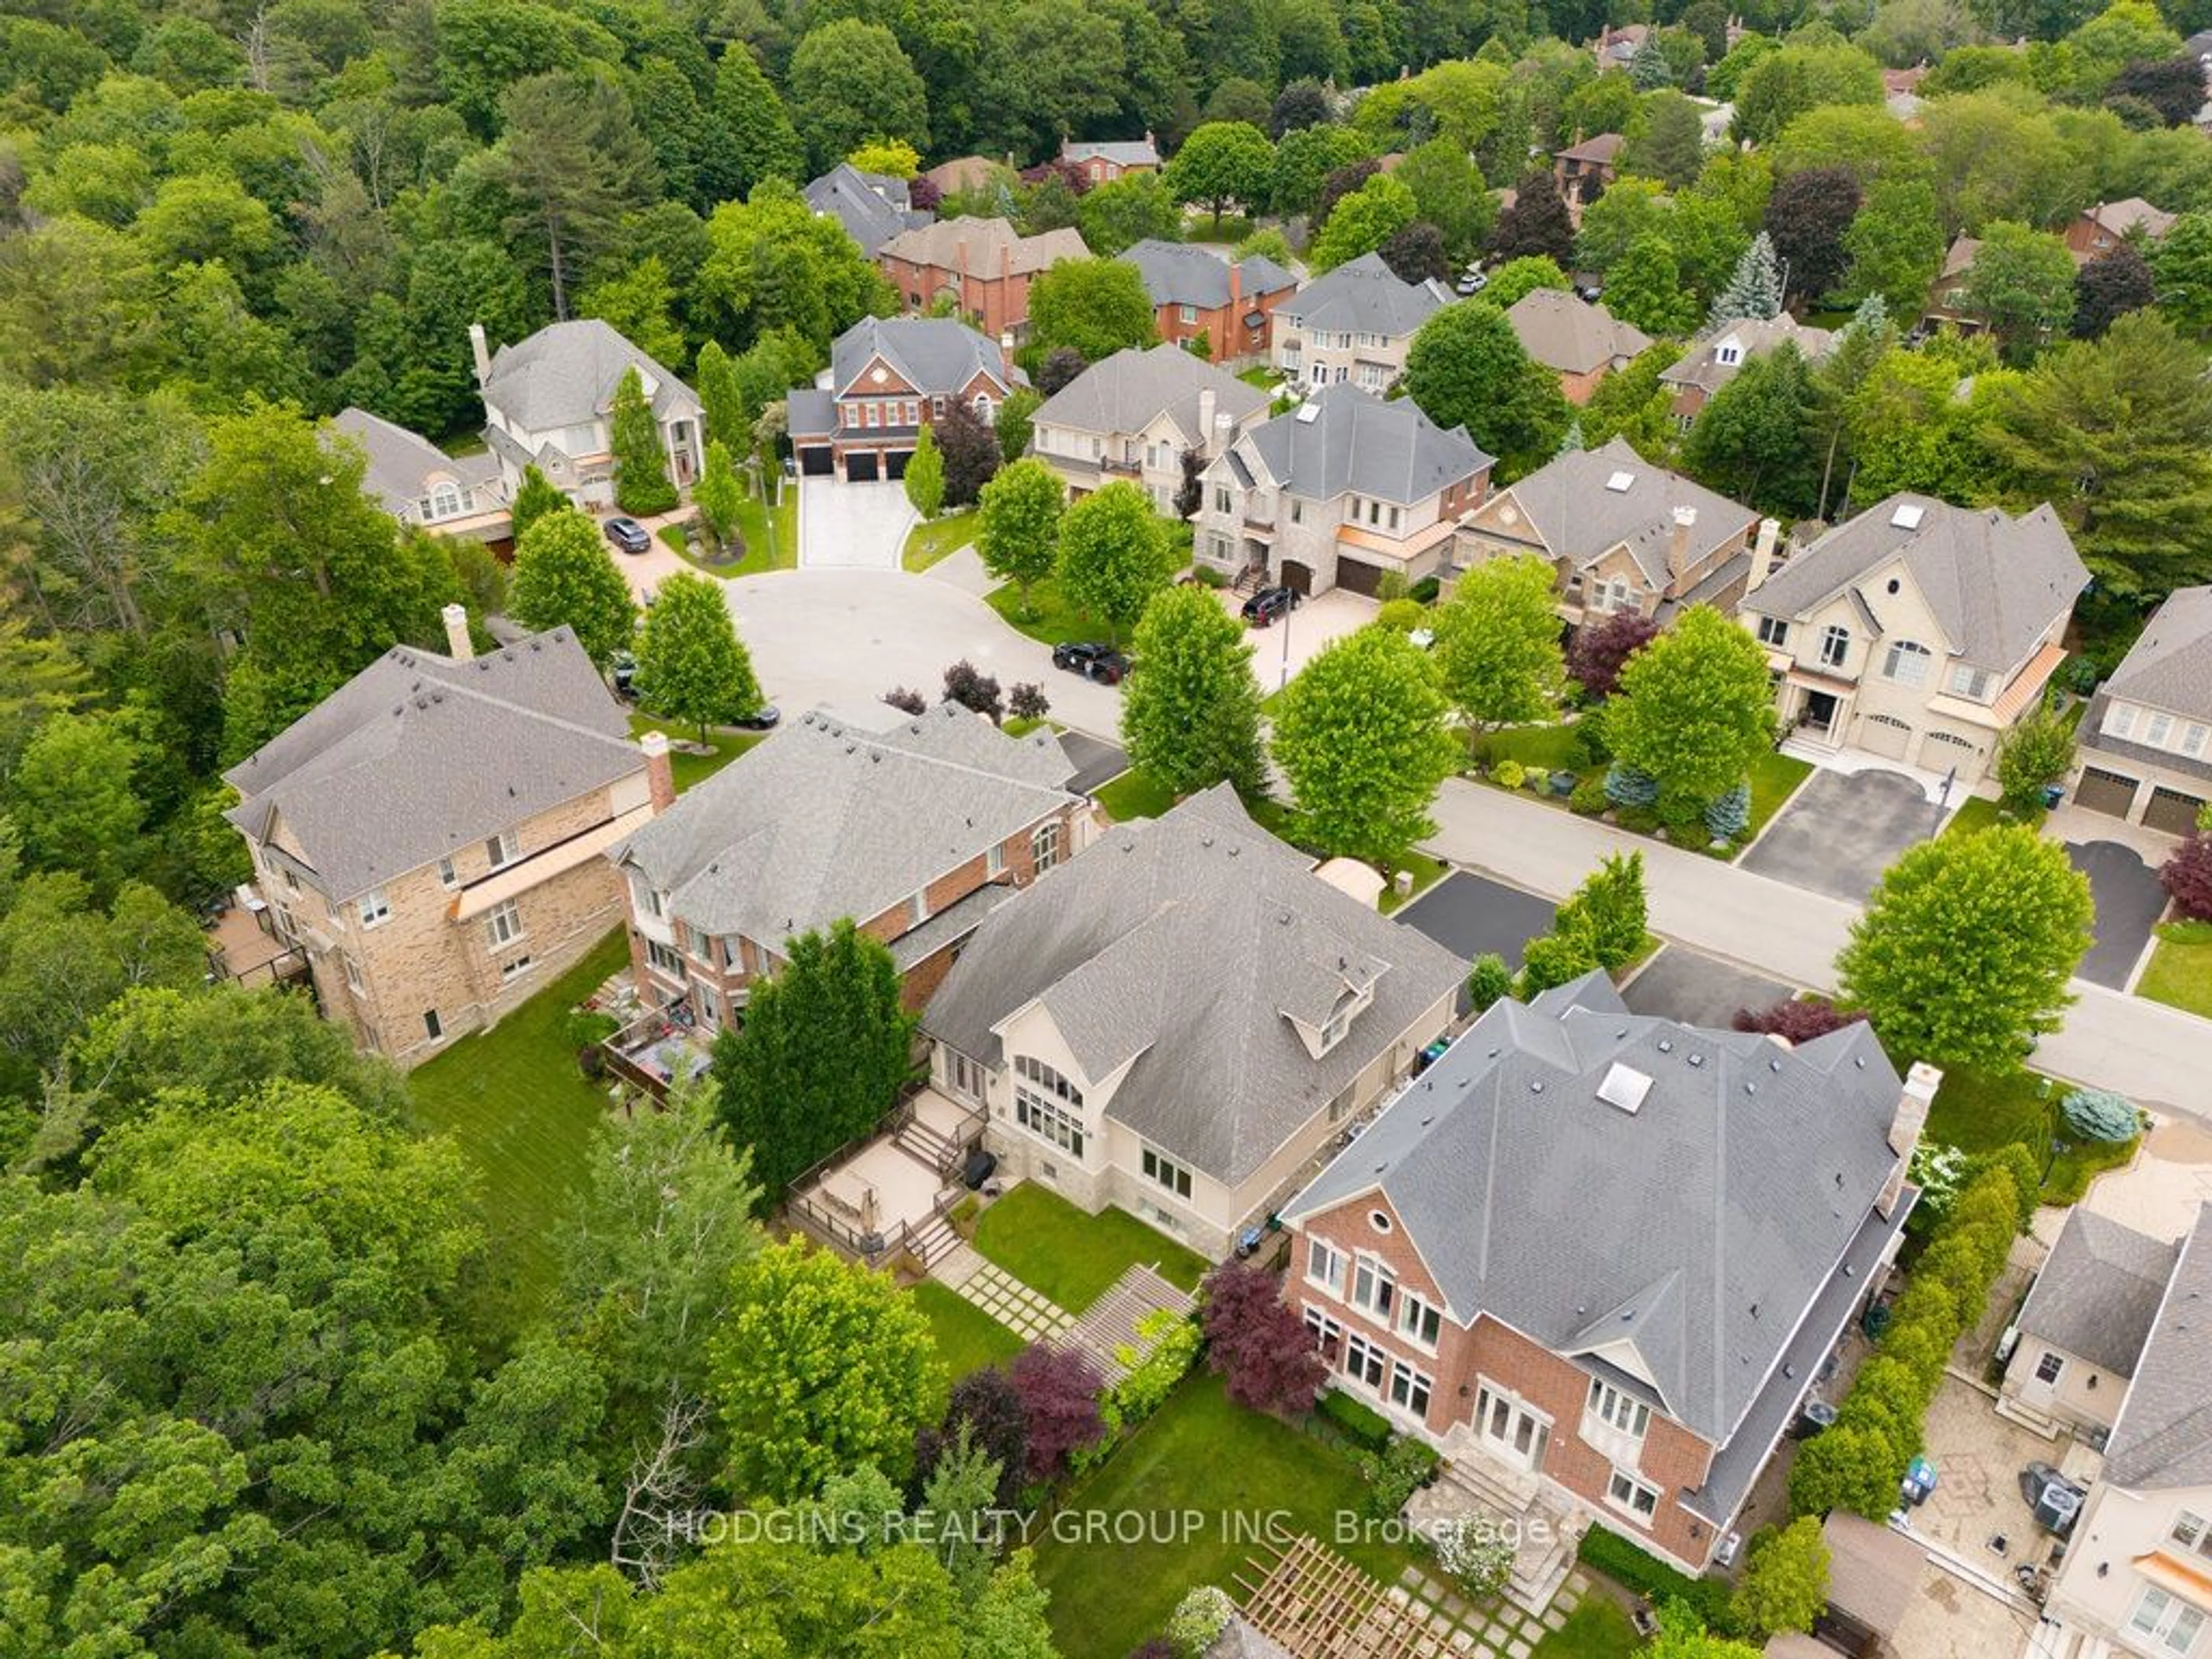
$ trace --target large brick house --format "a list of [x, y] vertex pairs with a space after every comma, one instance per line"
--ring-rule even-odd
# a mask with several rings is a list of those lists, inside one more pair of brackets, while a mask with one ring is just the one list
[[1091, 186], [1108, 184], [1137, 173], [1158, 172], [1162, 159], [1152, 134], [1148, 131], [1139, 140], [1078, 140], [1064, 137], [1060, 155], [1061, 161], [1079, 170]]
[[611, 420], [616, 392], [627, 373], [635, 370], [656, 420], [671, 479], [680, 488], [688, 487], [702, 471], [705, 444], [702, 406], [691, 389], [602, 319], [580, 319], [551, 324], [520, 342], [490, 350], [483, 327], [471, 325], [471, 343], [486, 418], [483, 435], [511, 496], [531, 464], [580, 506], [604, 510], [612, 507], [615, 488]]
[[702, 1028], [738, 1024], [754, 979], [775, 973], [787, 939], [847, 918], [890, 948], [903, 978], [908, 1005], [918, 1007], [940, 981], [970, 933], [996, 904], [1086, 845], [1094, 824], [1086, 800], [1064, 787], [1074, 768], [1048, 731], [1016, 740], [958, 704], [942, 703], [921, 716], [885, 715], [864, 726], [818, 709], [805, 714], [687, 793], [674, 809], [611, 848], [608, 855], [624, 887], [635, 981], [653, 1006], [687, 1002]]
[[2131, 239], [2148, 245], [2163, 240], [2178, 221], [2178, 216], [2159, 209], [2141, 198], [2130, 198], [2117, 202], [2096, 204], [2082, 210], [2062, 234], [2077, 262], [2086, 264]]
[[2081, 747], [2072, 797], [2078, 805], [2168, 834], [2186, 835], [2212, 798], [2212, 586], [2176, 589], [2161, 605], [2109, 679], [2099, 689], [2081, 725]]
[[485, 656], [472, 656], [465, 616], [448, 606], [449, 655], [395, 647], [224, 776], [242, 798], [226, 815], [246, 839], [277, 937], [307, 954], [325, 1015], [349, 1027], [361, 1044], [406, 1066], [426, 1059], [457, 1036], [492, 1024], [575, 961], [622, 916], [621, 887], [600, 854], [674, 799], [664, 744], [652, 755], [630, 742], [626, 715], [566, 628], [526, 638]]
[[[1733, 1531], [1747, 1494], [1839, 1340], [1893, 1261], [1912, 1199], [1905, 1172], [1941, 1073], [1920, 1066], [1901, 1081], [1863, 1023], [1792, 1048], [1767, 1038], [1632, 1014], [1601, 973], [1522, 1003], [1498, 1002], [1282, 1211], [1292, 1251], [1285, 1289], [1343, 1388], [1446, 1455], [1448, 1482], [1570, 1541], [1591, 1517], [1693, 1573], [1704, 1570]], [[1564, 1573], [1572, 1544], [1528, 1556], [1516, 1591], [1540, 1601]]]
[[1613, 316], [1602, 303], [1586, 301], [1562, 289], [1540, 287], [1531, 290], [1505, 312], [1506, 319], [1528, 357], [1557, 375], [1563, 395], [1574, 405], [1586, 404], [1607, 375], [1625, 368], [1653, 343], [1650, 336]]
[[1190, 797], [1158, 820], [1117, 825], [1064, 871], [992, 913], [924, 1012], [936, 1086], [958, 1102], [988, 1109], [988, 1142], [1010, 1175], [1046, 1184], [1090, 1212], [1118, 1206], [1211, 1255], [1224, 1255], [1243, 1229], [1263, 1221], [1317, 1153], [1384, 1095], [1449, 1024], [1467, 964], [1413, 929], [1401, 927], [1314, 873], [1311, 860], [1255, 825], [1226, 784]]
[[1006, 343], [995, 344], [958, 321], [926, 318], [864, 319], [833, 343], [830, 365], [816, 387], [793, 391], [786, 400], [789, 437], [800, 470], [817, 476], [836, 473], [856, 482], [901, 477], [923, 427], [941, 419], [954, 403], [969, 406], [988, 424], [1018, 380]]
[[1033, 417], [1031, 453], [1060, 476], [1075, 498], [1118, 479], [1137, 483], [1163, 514], [1171, 514], [1184, 482], [1185, 456], [1214, 457], [1243, 432], [1265, 419], [1270, 404], [1267, 395], [1215, 366], [1173, 346], [1158, 345], [1146, 349], [1126, 349], [1091, 366], [1038, 409]]
[[1118, 257], [1139, 270], [1156, 311], [1156, 325], [1162, 341], [1178, 347], [1203, 337], [1210, 361], [1225, 366], [1267, 357], [1271, 316], [1278, 306], [1297, 290], [1297, 278], [1262, 255], [1233, 261], [1202, 246], [1146, 239], [1133, 246]]
[[878, 264], [908, 312], [925, 312], [948, 296], [960, 318], [992, 337], [1026, 331], [1030, 285], [1034, 277], [1060, 260], [1088, 258], [1089, 251], [1078, 230], [1067, 227], [1024, 237], [1003, 218], [956, 217], [905, 230], [884, 241], [877, 253]]

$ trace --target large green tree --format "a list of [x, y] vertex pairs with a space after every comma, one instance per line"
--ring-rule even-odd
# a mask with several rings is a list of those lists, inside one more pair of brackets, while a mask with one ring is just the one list
[[2020, 362], [2030, 360], [2047, 340], [2064, 336], [2072, 319], [2076, 265], [2062, 240], [2017, 222], [1998, 222], [1984, 228], [1980, 248], [1966, 276], [1966, 306], [1997, 336], [2008, 362]]
[[1146, 604], [1132, 643], [1138, 667], [1123, 690], [1121, 736], [1133, 763], [1180, 797], [1226, 780], [1248, 796], [1258, 793], [1264, 782], [1259, 690], [1251, 669], [1252, 651], [1241, 623], [1202, 585], [1178, 585], [1158, 592]]
[[584, 515], [571, 509], [551, 514], [535, 523], [517, 544], [508, 609], [514, 620], [535, 631], [568, 626], [596, 665], [605, 671], [617, 653], [630, 647], [636, 623], [636, 608], [627, 583], [598, 528]]
[[1309, 252], [1309, 262], [1316, 272], [1323, 272], [1370, 252], [1378, 252], [1398, 233], [1414, 222], [1419, 211], [1412, 190], [1392, 175], [1378, 173], [1336, 202]]
[[637, 634], [635, 689], [641, 708], [696, 726], [703, 744], [710, 725], [730, 723], [754, 714], [763, 703], [762, 693], [747, 651], [737, 634], [722, 584], [714, 578], [684, 570], [665, 578], [658, 587], [655, 603], [647, 609]]
[[806, 146], [811, 166], [818, 172], [831, 168], [864, 140], [886, 138], [908, 141], [917, 149], [926, 149], [929, 140], [928, 98], [923, 82], [891, 29], [848, 15], [811, 27], [792, 55], [786, 82], [798, 131]]
[[1099, 620], [1115, 642], [1138, 623], [1152, 598], [1170, 583], [1177, 556], [1147, 494], [1139, 486], [1123, 479], [1109, 483], [1069, 507], [1060, 521], [1055, 571], [1062, 594], [1086, 614]]
[[1656, 781], [1660, 811], [1670, 823], [1692, 824], [1707, 806], [1749, 778], [1752, 764], [1773, 739], [1775, 719], [1765, 656], [1748, 631], [1709, 605], [1692, 605], [1680, 613], [1674, 625], [1632, 656], [1621, 672], [1619, 689], [1606, 708], [1606, 734], [1620, 763]]
[[1700, 410], [1681, 450], [1686, 470], [1724, 495], [1786, 518], [1811, 514], [1817, 502], [1825, 447], [1819, 430], [1817, 391], [1810, 368], [1794, 342], [1786, 341], [1752, 359]]
[[139, 865], [147, 810], [135, 777], [149, 756], [126, 715], [99, 712], [55, 714], [44, 722], [27, 743], [2, 794], [21, 835], [24, 852], [33, 866], [77, 872], [103, 899]]
[[715, 210], [706, 228], [710, 249], [698, 275], [695, 300], [719, 336], [735, 345], [748, 345], [775, 330], [789, 329], [805, 343], [817, 362], [826, 362], [831, 340], [865, 315], [890, 313], [896, 301], [887, 281], [834, 216], [813, 215], [797, 191], [779, 177], [757, 184], [744, 201], [727, 200]]
[[1274, 148], [1262, 131], [1242, 120], [1218, 120], [1202, 125], [1189, 135], [1169, 164], [1165, 174], [1168, 189], [1178, 202], [1203, 204], [1210, 210], [1216, 228], [1227, 208], [1234, 203], [1253, 212], [1266, 198], [1273, 167]]
[[529, 235], [543, 251], [556, 318], [568, 317], [570, 280], [614, 235], [622, 211], [647, 200], [657, 183], [654, 159], [619, 85], [605, 75], [549, 74], [519, 82], [501, 97], [502, 138], [495, 154], [494, 176], [516, 204], [504, 224], [509, 235]]
[[1034, 279], [1030, 290], [1030, 346], [1040, 359], [1056, 347], [1071, 348], [1091, 363], [1126, 348], [1150, 346], [1158, 339], [1154, 308], [1137, 267], [1116, 258], [1061, 259]]
[[1407, 394], [1441, 428], [1464, 426], [1480, 446], [1499, 458], [1500, 471], [1516, 477], [1553, 458], [1571, 422], [1571, 412], [1554, 374], [1530, 360], [1504, 313], [1481, 299], [1462, 301], [1437, 312], [1421, 325], [1408, 350], [1405, 382]]
[[1470, 740], [1498, 726], [1540, 720], [1551, 716], [1564, 686], [1565, 672], [1553, 567], [1540, 556], [1486, 559], [1462, 574], [1451, 598], [1437, 614], [1435, 655], [1444, 694], [1468, 726]]
[[614, 464], [616, 501], [626, 514], [653, 515], [670, 511], [678, 504], [678, 492], [669, 476], [659, 420], [645, 395], [640, 373], [634, 365], [625, 370], [617, 387], [610, 416], [610, 445]]
[[1024, 612], [1029, 611], [1031, 587], [1052, 574], [1058, 555], [1060, 526], [1066, 504], [1066, 487], [1047, 464], [1032, 457], [1011, 460], [981, 489], [977, 525], [977, 551], [987, 570], [1000, 580], [1017, 583]]
[[1274, 728], [1273, 754], [1291, 784], [1299, 837], [1332, 854], [1358, 857], [1386, 868], [1434, 828], [1428, 810], [1438, 787], [1456, 764], [1457, 747], [1443, 726], [1446, 702], [1428, 656], [1395, 630], [1370, 627], [1330, 642], [1312, 658], [1285, 691]]

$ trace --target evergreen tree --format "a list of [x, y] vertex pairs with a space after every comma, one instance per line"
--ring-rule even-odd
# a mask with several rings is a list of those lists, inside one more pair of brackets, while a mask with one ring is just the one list
[[743, 448], [750, 444], [750, 407], [741, 391], [733, 362], [718, 340], [709, 339], [701, 347], [696, 357], [695, 375], [708, 438]]
[[1769, 320], [1778, 314], [1782, 307], [1783, 287], [1773, 246], [1765, 231], [1761, 230], [1741, 258], [1727, 285], [1716, 298], [1709, 312], [1708, 325], [1717, 326], [1735, 319]]
[[550, 482], [534, 463], [526, 464], [520, 484], [514, 494], [511, 508], [511, 537], [518, 544], [532, 526], [548, 514], [570, 509], [571, 504], [565, 494]]
[[670, 511], [679, 499], [668, 474], [658, 419], [646, 399], [639, 371], [633, 366], [626, 370], [617, 386], [610, 419], [610, 445], [615, 467], [616, 500], [624, 513], [649, 516]]
[[718, 555], [726, 555], [734, 540], [744, 551], [739, 520], [747, 491], [738, 476], [727, 446], [718, 439], [708, 444], [704, 468], [693, 489], [693, 503]]

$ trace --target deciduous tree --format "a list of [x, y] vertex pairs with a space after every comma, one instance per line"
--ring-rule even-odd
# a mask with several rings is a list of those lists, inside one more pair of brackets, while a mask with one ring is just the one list
[[942, 458], [944, 477], [943, 507], [960, 509], [977, 503], [984, 489], [1000, 470], [1001, 456], [997, 433], [971, 408], [962, 402], [949, 403], [945, 415], [933, 422], [933, 439]]
[[826, 171], [866, 139], [890, 137], [926, 149], [929, 137], [927, 92], [895, 33], [879, 24], [849, 16], [833, 19], [810, 29], [793, 54], [786, 79], [795, 126], [816, 171]]
[[1104, 1385], [1095, 1362], [1079, 1347], [1054, 1348], [1033, 1343], [1014, 1357], [1006, 1376], [1024, 1409], [1028, 1475], [1031, 1481], [1054, 1480], [1067, 1472], [1069, 1456], [1101, 1439], [1105, 1425], [1098, 1406]]
[[1214, 1374], [1224, 1376], [1228, 1397], [1247, 1408], [1287, 1416], [1309, 1412], [1328, 1371], [1300, 1317], [1280, 1297], [1276, 1276], [1268, 1270], [1231, 1261], [1215, 1267], [1201, 1285], [1201, 1325], [1209, 1346], [1208, 1364]]
[[2118, 317], [2153, 304], [2156, 298], [2154, 278], [2148, 263], [2131, 244], [2121, 242], [2081, 268], [2075, 276], [2071, 331], [2075, 338], [2092, 339], [2101, 337]]
[[550, 483], [534, 463], [526, 464], [511, 505], [511, 534], [518, 544], [532, 526], [544, 516], [568, 508], [571, 504], [564, 493]]
[[1844, 240], [1863, 202], [1860, 183], [1850, 169], [1840, 166], [1805, 168], [1779, 180], [1769, 199], [1765, 226], [1777, 256], [1786, 269], [1787, 292], [1796, 295], [1801, 304], [1815, 304], [1836, 286], [1849, 262]]
[[915, 449], [908, 461], [902, 482], [907, 499], [924, 520], [933, 519], [943, 506], [945, 494], [945, 475], [943, 458], [938, 447], [933, 428], [926, 424], [918, 435]]
[[2183, 917], [2194, 921], [2212, 921], [2212, 835], [2201, 827], [2189, 834], [2160, 868], [2159, 878]]
[[1540, 720], [1553, 714], [1565, 682], [1553, 568], [1540, 556], [1486, 559], [1468, 569], [1436, 617], [1434, 656], [1445, 696], [1468, 726], [1471, 741], [1497, 726]]
[[2069, 252], [2060, 239], [2013, 222], [1997, 222], [1984, 228], [1981, 246], [1966, 277], [1966, 306], [1997, 335], [2008, 361], [2022, 362], [2032, 357], [2046, 341], [2068, 331], [2072, 318], [2075, 269]]
[[1796, 518], [1810, 513], [1817, 502], [1825, 446], [1819, 431], [1817, 392], [1809, 368], [1794, 342], [1786, 341], [1749, 361], [1700, 410], [1682, 447], [1686, 468], [1712, 488], [1779, 516]]
[[1259, 690], [1250, 666], [1253, 652], [1240, 623], [1203, 586], [1179, 585], [1158, 592], [1145, 606], [1133, 642], [1137, 667], [1123, 691], [1121, 733], [1132, 763], [1181, 797], [1227, 780], [1243, 795], [1256, 794], [1265, 785]]
[[1460, 301], [1433, 314], [1419, 330], [1408, 350], [1405, 383], [1407, 393], [1434, 422], [1447, 429], [1463, 425], [1479, 446], [1499, 458], [1500, 471], [1514, 477], [1552, 459], [1570, 422], [1571, 413], [1553, 374], [1531, 362], [1504, 313], [1483, 299]]
[[594, 664], [605, 672], [617, 653], [631, 647], [637, 611], [627, 583], [596, 526], [580, 513], [566, 508], [538, 520], [518, 544], [509, 600], [510, 615], [520, 624], [537, 632], [567, 625]]
[[1235, 203], [1254, 210], [1265, 200], [1273, 169], [1274, 149], [1264, 131], [1245, 121], [1215, 119], [1199, 126], [1184, 142], [1169, 164], [1165, 176], [1168, 188], [1177, 201], [1206, 205], [1217, 230], [1226, 207]]
[[105, 712], [54, 714], [40, 725], [25, 747], [3, 795], [21, 836], [23, 850], [33, 867], [76, 872], [102, 901], [139, 865], [148, 810], [134, 776], [150, 756], [127, 715]]
[[1273, 755], [1291, 784], [1301, 838], [1331, 854], [1358, 857], [1385, 868], [1434, 828], [1427, 811], [1437, 787], [1455, 765], [1457, 747], [1443, 726], [1445, 702], [1434, 666], [1405, 635], [1370, 627], [1325, 645], [1289, 684], [1274, 725]]
[[1515, 202], [1502, 211], [1489, 242], [1492, 255], [1508, 260], [1526, 256], [1542, 256], [1562, 264], [1572, 256], [1575, 228], [1549, 169], [1541, 169], [1524, 174], [1515, 186]]
[[746, 497], [745, 487], [738, 477], [727, 446], [720, 440], [709, 440], [702, 474], [692, 488], [692, 502], [718, 556], [726, 556], [733, 540], [743, 549], [739, 517]]
[[1325, 271], [1365, 253], [1380, 251], [1390, 239], [1413, 222], [1418, 210], [1412, 192], [1404, 184], [1389, 174], [1377, 174], [1336, 204], [1309, 251], [1310, 262], [1316, 271]]
[[2001, 737], [1995, 762], [2002, 804], [2017, 814], [2040, 808], [2042, 791], [2046, 786], [2063, 779], [2072, 768], [2075, 751], [2075, 726], [2045, 703], [2022, 718]]
[[1043, 401], [1043, 396], [1032, 386], [1017, 386], [1012, 389], [1000, 408], [994, 423], [1002, 462], [1010, 464], [1023, 458], [1028, 453], [1032, 436], [1034, 415]]
[[1692, 605], [1681, 612], [1673, 626], [1631, 657], [1620, 674], [1618, 692], [1606, 709], [1606, 735], [1619, 760], [1658, 782], [1660, 811], [1671, 822], [1693, 822], [1705, 807], [1747, 777], [1755, 759], [1773, 740], [1772, 696], [1764, 653], [1748, 631], [1708, 605]]
[[1060, 346], [1074, 349], [1086, 362], [1095, 362], [1124, 348], [1149, 346], [1157, 340], [1154, 308], [1137, 267], [1116, 258], [1062, 259], [1032, 280], [1030, 299], [1030, 339], [1036, 350], [1046, 354]]
[[638, 635], [635, 686], [641, 707], [696, 726], [700, 743], [706, 742], [709, 725], [731, 723], [755, 713], [763, 700], [745, 647], [738, 637], [721, 584], [711, 577], [681, 570], [660, 582], [655, 604], [647, 610]]
[[1029, 611], [1031, 586], [1052, 574], [1058, 556], [1060, 526], [1066, 503], [1064, 485], [1047, 465], [1033, 457], [1008, 464], [982, 490], [979, 503], [977, 548], [987, 570], [1000, 580], [1018, 584], [1024, 612]]
[[1753, 1541], [1732, 1603], [1738, 1621], [1747, 1631], [1770, 1637], [1785, 1632], [1809, 1632], [1827, 1607], [1829, 1553], [1819, 1517], [1807, 1514]]

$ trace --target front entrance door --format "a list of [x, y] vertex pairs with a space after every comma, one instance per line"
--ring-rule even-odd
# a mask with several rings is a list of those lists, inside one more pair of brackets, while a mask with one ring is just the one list
[[1832, 736], [1838, 701], [1833, 694], [1808, 690], [1806, 695], [1799, 724], [1810, 733], [1824, 738]]
[[1487, 1449], [1510, 1466], [1533, 1473], [1540, 1472], [1549, 1437], [1549, 1424], [1521, 1401], [1484, 1384], [1478, 1395], [1477, 1427]]

